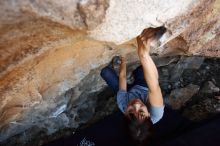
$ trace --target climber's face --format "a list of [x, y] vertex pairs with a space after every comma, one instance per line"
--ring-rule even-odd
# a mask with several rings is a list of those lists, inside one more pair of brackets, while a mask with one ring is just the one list
[[125, 112], [125, 116], [126, 114], [129, 118], [130, 113], [131, 114], [135, 115], [136, 118], [141, 121], [144, 121], [144, 119], [150, 116], [147, 108], [145, 104], [139, 99], [135, 99], [133, 100], [129, 103], [127, 108]]

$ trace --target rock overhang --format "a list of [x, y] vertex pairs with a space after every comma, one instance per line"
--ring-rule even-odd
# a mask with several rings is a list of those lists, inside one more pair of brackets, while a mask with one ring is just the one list
[[[74, 94], [68, 98], [73, 100], [69, 104], [76, 102], [78, 98], [87, 96], [84, 92], [96, 91], [101, 90], [104, 86], [104, 82], [100, 79], [99, 74], [100, 67], [108, 63], [114, 55], [123, 54], [130, 54], [129, 58], [130, 62], [137, 62], [137, 57], [135, 51], [136, 42], [134, 38], [146, 27], [152, 27], [165, 26], [171, 33], [171, 40], [159, 50], [156, 49], [151, 52], [162, 56], [167, 55], [169, 56], [178, 54], [185, 55], [197, 55], [213, 57], [220, 57], [219, 49], [220, 9], [218, 0], [205, 0], [201, 1], [191, 0], [174, 2], [171, 0], [165, 4], [160, 1], [152, 0], [148, 2], [140, 0], [134, 1], [127, 0], [113, 1], [94, 0], [82, 1], [75, 1], [69, 0], [64, 3], [60, 1], [44, 1], [36, 0], [32, 1], [28, 0], [20, 1], [8, 0], [10, 1], [2, 1], [1, 10], [2, 15], [0, 24], [1, 34], [1, 57], [1, 75], [0, 79], [1, 101], [1, 127], [4, 127], [3, 134], [5, 139], [22, 132], [26, 129], [30, 129], [29, 125], [22, 130], [21, 125], [15, 121], [24, 120], [29, 120], [27, 115], [36, 109], [40, 109], [41, 103], [45, 110], [39, 110], [39, 118], [43, 119], [43, 115], [47, 115], [49, 111], [56, 113], [57, 109], [68, 109], [67, 105], [62, 103], [65, 99], [65, 93], [74, 88]], [[98, 85], [93, 88], [86, 88], [87, 84], [81, 85], [81, 90], [76, 87], [89, 75], [93, 76]], [[55, 131], [49, 130], [50, 134], [54, 132], [65, 125], [56, 125], [54, 122]], [[68, 116], [58, 112], [64, 120], [64, 123], [68, 121]], [[97, 71], [91, 73], [92, 69]], [[57, 103], [53, 105], [53, 100]]]

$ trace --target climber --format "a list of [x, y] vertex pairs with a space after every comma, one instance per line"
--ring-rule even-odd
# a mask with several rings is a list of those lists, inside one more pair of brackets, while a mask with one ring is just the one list
[[108, 66], [102, 69], [101, 76], [117, 95], [117, 102], [119, 109], [123, 112], [125, 116], [124, 121], [125, 121], [124, 126], [126, 132], [131, 139], [134, 144], [141, 145], [148, 143], [151, 136], [153, 125], [159, 121], [162, 118], [164, 110], [164, 105], [161, 90], [159, 85], [158, 76], [158, 72], [156, 67], [149, 53], [150, 49], [150, 44], [155, 38], [156, 32], [159, 30], [155, 28], [148, 28], [143, 31], [137, 38], [137, 52], [142, 66], [137, 67], [133, 72], [134, 81], [132, 85], [128, 85], [126, 79], [126, 61], [125, 57], [121, 57], [119, 72], [119, 77], [113, 67]]

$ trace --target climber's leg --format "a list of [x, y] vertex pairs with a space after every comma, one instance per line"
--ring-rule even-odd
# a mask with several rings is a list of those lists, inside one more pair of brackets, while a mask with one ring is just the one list
[[116, 73], [115, 70], [108, 66], [102, 69], [100, 74], [101, 76], [112, 90], [115, 92], [113, 93], [117, 93], [119, 89], [119, 78]]
[[133, 72], [134, 80], [134, 85], [138, 85], [146, 87], [148, 87], [146, 82], [144, 78], [144, 74], [142, 66], [140, 64], [140, 66], [136, 68]]

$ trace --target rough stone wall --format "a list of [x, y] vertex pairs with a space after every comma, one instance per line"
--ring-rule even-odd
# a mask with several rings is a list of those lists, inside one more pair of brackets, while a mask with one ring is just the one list
[[163, 25], [170, 21], [173, 18], [182, 14], [195, 5], [200, 1], [193, 0], [181, 0], [177, 2], [170, 0], [163, 2], [159, 0], [147, 0], [149, 1], [139, 0], [135, 1], [129, 0], [116, 0], [118, 1], [111, 0], [108, 8], [106, 14], [104, 21], [95, 29], [90, 31], [90, 36], [100, 40], [114, 42], [118, 44], [128, 41], [132, 39], [139, 34], [140, 34], [143, 28], [152, 27], [158, 27]]
[[[164, 26], [168, 29], [169, 34], [165, 39], [163, 44], [167, 44], [166, 45], [156, 49], [152, 53], [165, 54], [163, 55], [176, 53], [179, 54], [192, 54], [206, 56], [217, 56], [219, 53], [219, 48], [218, 44], [219, 40], [219, 30], [220, 4], [219, 0], [181, 0], [177, 2], [170, 0], [162, 3], [161, 1], [157, 0], [144, 1], [142, 0], [133, 1], [129, 0], [120, 0], [116, 1], [112, 0], [68, 0], [64, 2], [55, 0], [56, 1], [28, 0], [2, 0], [0, 7], [0, 13], [3, 14], [0, 20], [0, 26], [2, 26], [23, 20], [27, 20], [31, 17], [43, 17], [67, 26], [71, 28], [86, 31], [89, 36], [97, 40], [119, 44], [125, 43], [136, 37], [144, 28]], [[171, 40], [173, 40], [169, 43], [166, 43]], [[181, 48], [178, 44], [181, 43]]]
[[196, 6], [193, 8], [187, 13], [181, 16], [179, 16], [170, 21], [167, 25], [170, 30], [174, 33], [178, 32], [176, 37], [160, 49], [162, 55], [173, 53], [172, 54], [175, 52], [178, 53], [182, 52], [182, 54], [195, 55], [208, 56], [215, 57], [219, 57], [220, 50], [218, 42], [219, 42], [220, 28], [220, 1], [218, 0], [215, 1], [211, 0], [209, 1], [201, 1], [200, 5]]
[[[4, 0], [0, 2], [0, 65], [0, 142], [3, 142], [16, 135], [21, 135], [17, 143], [27, 142], [27, 134], [31, 140], [40, 132], [45, 135], [49, 135], [64, 128], [77, 128], [79, 124], [87, 122], [93, 115], [98, 93], [103, 90], [106, 86], [99, 76], [100, 68], [111, 60], [112, 56], [120, 54], [130, 54], [128, 62], [132, 63], [137, 61], [137, 57], [135, 51], [136, 44], [134, 39], [144, 28], [149, 27], [165, 26], [171, 34], [166, 38], [165, 43], [162, 47], [153, 49], [152, 53], [157, 54], [162, 56], [179, 54], [190, 55], [198, 55], [214, 57], [220, 57], [219, 47], [220, 11], [220, 0], [186, 0], [174, 1], [170, 0], [163, 3], [158, 0], [145, 1], [141, 0], [134, 1], [128, 0], [120, 0], [116, 1], [112, 0], [69, 0], [65, 1], [33, 0]], [[91, 111], [90, 115], [80, 116], [83, 110]]]
[[30, 14], [35, 15], [49, 19], [65, 25], [70, 27], [73, 29], [90, 29], [94, 28], [101, 23], [104, 18], [105, 18], [105, 14], [108, 7], [109, 1], [107, 0], [67, 0], [63, 1], [55, 0], [52, 1], [48, 0], [4, 0], [0, 2], [1, 6], [0, 5], [1, 9], [0, 11], [2, 15], [4, 16], [0, 18], [0, 24], [4, 24], [11, 23], [17, 21], [19, 21], [24, 14]]
[[[18, 134], [22, 134], [26, 131], [33, 130], [33, 137], [40, 129], [49, 135], [63, 128], [77, 128], [80, 123], [83, 123], [90, 119], [94, 111], [89, 113], [89, 116], [81, 116], [77, 120], [78, 111], [86, 110], [87, 112], [95, 108], [96, 102], [96, 93], [92, 99], [93, 92], [99, 92], [106, 86], [99, 76], [100, 66], [109, 62], [113, 55], [122, 54], [126, 54], [136, 51], [124, 45], [123, 49], [113, 44], [97, 41], [87, 37], [83, 32], [73, 30], [57, 23], [43, 19], [29, 19], [29, 21], [20, 22], [19, 24], [5, 26], [4, 31], [1, 38], [6, 40], [2, 44], [1, 52], [5, 54], [1, 59], [1, 66], [0, 93], [1, 103], [0, 126], [1, 130], [0, 135], [0, 140], [3, 141], [12, 136]], [[71, 89], [71, 95], [65, 97], [65, 93]], [[67, 112], [68, 116], [63, 113], [68, 108], [73, 109]], [[16, 34], [11, 37], [11, 31]], [[129, 62], [135, 61], [135, 57], [134, 59]], [[22, 136], [21, 141], [24, 140]]]

